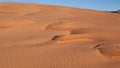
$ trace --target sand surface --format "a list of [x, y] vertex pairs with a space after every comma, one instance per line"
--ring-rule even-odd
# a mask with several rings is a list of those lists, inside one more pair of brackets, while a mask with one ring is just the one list
[[120, 68], [120, 15], [111, 13], [93, 10], [82, 9], [76, 8], [67, 7], [59, 6], [41, 5], [37, 4], [13, 3], [5, 3], [1, 2], [0, 5], [0, 68]]

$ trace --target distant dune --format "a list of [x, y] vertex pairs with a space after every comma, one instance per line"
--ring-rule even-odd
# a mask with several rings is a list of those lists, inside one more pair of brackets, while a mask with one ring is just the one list
[[0, 68], [120, 68], [120, 15], [106, 12], [77, 8], [67, 7], [61, 6], [45, 5], [33, 4], [21, 3], [17, 3], [1, 2], [0, 5]]
[[107, 11], [112, 13], [116, 13], [120, 14], [120, 10], [116, 10], [118, 11]]

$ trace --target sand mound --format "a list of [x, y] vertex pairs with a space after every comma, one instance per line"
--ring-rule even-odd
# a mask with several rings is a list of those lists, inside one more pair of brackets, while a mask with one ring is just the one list
[[117, 59], [118, 60], [119, 59], [120, 61], [120, 43], [116, 43], [112, 42], [114, 43], [110, 43], [104, 44], [105, 43], [97, 45], [95, 48], [97, 48], [101, 54], [110, 58]]

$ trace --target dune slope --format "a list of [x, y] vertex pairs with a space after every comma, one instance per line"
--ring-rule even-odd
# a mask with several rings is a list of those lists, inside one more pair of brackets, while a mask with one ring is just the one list
[[16, 3], [0, 2], [0, 68], [120, 68], [120, 15], [118, 14], [110, 13], [99, 11], [91, 10], [76, 8], [60, 6], [44, 5], [36, 4]]

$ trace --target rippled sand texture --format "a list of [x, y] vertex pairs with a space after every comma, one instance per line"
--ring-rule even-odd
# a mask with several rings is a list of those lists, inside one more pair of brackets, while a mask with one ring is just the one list
[[0, 68], [120, 68], [120, 15], [106, 12], [91, 10], [75, 8], [59, 6], [41, 5], [37, 4], [15, 3], [5, 3], [1, 2], [0, 5]]

